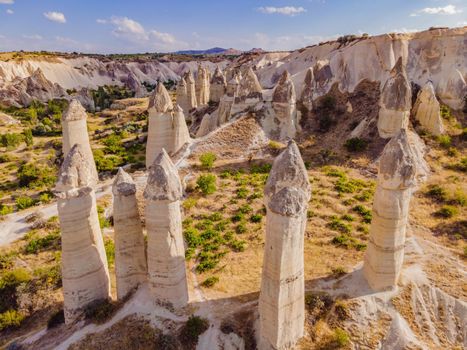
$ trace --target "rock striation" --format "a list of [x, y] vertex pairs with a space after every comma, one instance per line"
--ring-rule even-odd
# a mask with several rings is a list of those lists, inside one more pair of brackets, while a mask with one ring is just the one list
[[433, 85], [431, 82], [427, 82], [418, 94], [416, 102], [414, 106], [415, 118], [421, 125], [425, 130], [436, 136], [438, 136], [444, 133], [444, 127], [440, 111], [440, 105], [436, 97]]
[[78, 319], [88, 304], [110, 298], [110, 281], [106, 255], [98, 217], [95, 193], [93, 187], [94, 183], [93, 170], [82, 145], [76, 143], [68, 153], [61, 167], [55, 191], [58, 198], [57, 205], [61, 231], [62, 261], [62, 275], [65, 321], [68, 325]]
[[192, 108], [188, 97], [186, 80], [182, 77], [178, 83], [177, 85], [176, 96], [176, 101], [177, 103], [187, 115], [187, 118], [189, 112]]
[[199, 65], [198, 70], [196, 82], [196, 92], [197, 102], [198, 106], [204, 106], [208, 104], [210, 97], [210, 73], [208, 69]]
[[221, 99], [224, 95], [226, 91], [227, 84], [226, 79], [223, 73], [220, 69], [221, 68], [217, 67], [212, 78], [211, 77], [210, 86], [210, 100], [214, 102], [220, 102]]
[[242, 73], [240, 81], [240, 85], [237, 91], [236, 103], [242, 103], [254, 104], [262, 100], [263, 98], [261, 85], [255, 73], [251, 67], [249, 67]]
[[398, 134], [401, 129], [405, 129], [408, 127], [408, 123], [411, 107], [411, 87], [406, 75], [404, 67], [401, 56], [389, 74], [390, 76], [382, 88], [379, 105], [380, 105], [379, 115], [377, 124], [380, 137], [385, 138], [390, 138]]
[[148, 136], [146, 150], [146, 167], [149, 168], [158, 154], [164, 149], [171, 154], [178, 152], [182, 148], [185, 143], [189, 142], [190, 138], [183, 111], [178, 105], [174, 108], [170, 97], [166, 89], [163, 84], [159, 84], [150, 98], [148, 112], [149, 110]]
[[146, 187], [144, 193], [146, 204], [145, 212], [148, 241], [147, 255], [148, 259], [148, 280], [152, 295], [158, 303], [175, 307], [183, 307], [188, 301], [188, 290], [186, 278], [185, 253], [182, 231], [182, 223], [180, 205], [180, 201], [182, 197], [182, 187], [177, 170], [166, 152], [162, 150], [157, 156], [153, 164], [150, 168]]
[[197, 102], [196, 87], [195, 81], [193, 75], [194, 74], [190, 70], [185, 73], [184, 77], [185, 83], [186, 81], [187, 97], [187, 101], [188, 109], [186, 110], [184, 109], [185, 113], [188, 113], [191, 109], [196, 108], [197, 108], [198, 104]]
[[294, 142], [290, 141], [287, 147], [275, 160], [265, 187], [265, 204], [267, 209], [266, 228], [266, 236], [264, 250], [264, 258], [261, 279], [261, 288], [259, 300], [259, 350], [273, 350], [291, 349], [304, 334], [305, 310], [304, 299], [305, 295], [304, 276], [304, 235], [306, 224], [306, 213], [311, 190], [306, 169], [297, 146]]
[[306, 72], [306, 73], [303, 85], [303, 89], [302, 91], [300, 100], [302, 104], [306, 109], [309, 112], [311, 112], [313, 108], [314, 90], [314, 77], [313, 68], [309, 68]]
[[406, 228], [408, 220], [410, 200], [414, 191], [421, 180], [426, 174], [426, 166], [419, 150], [405, 129], [401, 129], [398, 135], [392, 138], [385, 147], [379, 161], [379, 167], [376, 192], [374, 197], [370, 230], [370, 238], [364, 261], [364, 274], [371, 288], [377, 291], [395, 288], [397, 285], [404, 258], [404, 247], [406, 236]]
[[204, 136], [208, 134], [217, 129], [219, 125], [218, 115], [217, 113], [213, 113], [211, 114], [205, 114], [202, 119], [198, 130], [196, 134], [196, 138], [199, 138]]
[[238, 96], [239, 82], [238, 76], [234, 76], [228, 83], [226, 87], [226, 93], [221, 97], [218, 110], [218, 118], [219, 126], [230, 120], [231, 115], [232, 107], [235, 101], [235, 98]]
[[83, 153], [89, 165], [93, 181], [91, 185], [94, 186], [98, 181], [98, 174], [95, 163], [89, 139], [87, 127], [87, 115], [85, 110], [78, 100], [74, 99], [70, 103], [66, 111], [62, 115], [61, 123], [62, 125], [62, 141], [63, 143], [62, 148], [65, 158], [76, 143], [80, 145]]
[[295, 137], [297, 130], [297, 120], [296, 95], [294, 85], [287, 70], [285, 70], [281, 76], [273, 92], [272, 103], [275, 115], [278, 121], [279, 137], [280, 139], [291, 138]]
[[130, 175], [120, 168], [114, 180], [112, 189], [113, 195], [113, 209], [114, 231], [115, 253], [115, 266], [117, 297], [118, 300], [124, 300], [127, 295], [147, 280], [147, 268], [144, 237], [142, 227], [136, 196], [136, 186]]

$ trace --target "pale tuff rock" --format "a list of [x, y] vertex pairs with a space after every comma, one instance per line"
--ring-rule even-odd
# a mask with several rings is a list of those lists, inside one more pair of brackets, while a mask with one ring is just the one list
[[142, 98], [147, 96], [148, 94], [147, 89], [141, 84], [136, 75], [132, 72], [130, 72], [127, 77], [124, 81], [125, 86], [127, 87], [134, 92], [135, 92], [135, 98]]
[[188, 131], [182, 109], [178, 106], [174, 109], [172, 102], [168, 93], [163, 84], [159, 84], [156, 90], [150, 98], [149, 111], [148, 136], [146, 150], [146, 167], [149, 168], [152, 164], [156, 156], [164, 149], [171, 154], [173, 154], [180, 150], [186, 142], [190, 140]]
[[73, 94], [73, 98], [77, 99], [86, 110], [90, 112], [94, 112], [95, 110], [95, 105], [93, 97], [89, 89], [85, 88], [81, 88], [74, 96]]
[[93, 188], [89, 186], [93, 179], [82, 146], [77, 144], [70, 151], [66, 157], [60, 171], [58, 182], [56, 188], [58, 213], [61, 231], [62, 258], [62, 277], [65, 319], [67, 324], [76, 320], [90, 303], [110, 298], [110, 281], [105, 250], [98, 217], [95, 194]]
[[440, 112], [440, 105], [435, 95], [435, 91], [431, 82], [428, 82], [422, 89], [417, 96], [417, 100], [414, 107], [416, 120], [418, 120], [423, 128], [427, 131], [436, 136], [440, 135], [444, 133], [444, 128], [443, 123]]
[[226, 90], [226, 95], [230, 97], [235, 97], [238, 95], [239, 85], [240, 87], [239, 79], [237, 75], [236, 75], [228, 82]]
[[291, 140], [286, 149], [275, 159], [265, 190], [265, 203], [267, 208], [266, 229], [266, 234], [260, 296], [259, 301], [259, 350], [273, 350], [292, 349], [304, 333], [305, 311], [304, 298], [305, 294], [304, 279], [304, 237], [307, 207], [311, 192], [308, 176], [299, 151], [295, 143]]
[[210, 76], [208, 69], [203, 67], [199, 64], [196, 82], [196, 93], [198, 106], [203, 106], [208, 104], [210, 97]]
[[295, 137], [297, 130], [297, 121], [296, 98], [295, 88], [288, 71], [284, 71], [273, 92], [272, 103], [276, 119], [277, 117], [279, 123], [278, 130], [279, 128], [280, 139], [291, 138]]
[[81, 145], [83, 153], [90, 167], [90, 170], [94, 179], [94, 186], [98, 181], [98, 175], [89, 139], [87, 127], [87, 115], [85, 110], [78, 100], [74, 99], [70, 103], [66, 111], [63, 113], [61, 122], [62, 126], [62, 141], [63, 143], [62, 148], [64, 156], [66, 157], [74, 145], [77, 144]]
[[386, 145], [379, 160], [379, 168], [377, 186], [374, 198], [370, 231], [370, 238], [364, 261], [364, 274], [371, 288], [378, 291], [395, 288], [397, 285], [404, 258], [404, 248], [409, 210], [409, 206], [412, 194], [419, 183], [425, 176], [426, 166], [418, 151], [411, 142], [406, 130], [403, 129]]
[[196, 137], [199, 138], [204, 136], [215, 130], [216, 130], [219, 125], [218, 115], [215, 111], [214, 113], [205, 115], [202, 120], [199, 128], [196, 134]]
[[301, 102], [305, 108], [309, 111], [312, 111], [313, 107], [314, 91], [314, 77], [313, 68], [309, 68], [306, 73], [304, 81], [304, 85], [301, 96]]
[[234, 76], [228, 83], [226, 89], [226, 93], [221, 97], [218, 110], [218, 124], [221, 125], [225, 123], [230, 120], [233, 105], [238, 94], [239, 87], [239, 83], [238, 76]]
[[226, 85], [227, 87], [226, 79], [223, 73], [220, 69], [221, 68], [217, 67], [213, 76], [210, 83], [210, 100], [214, 102], [220, 102], [221, 98], [223, 97], [226, 91]]
[[157, 303], [170, 305], [174, 307], [183, 307], [188, 301], [188, 292], [186, 276], [184, 243], [182, 233], [182, 223], [180, 207], [180, 201], [182, 197], [182, 187], [177, 170], [166, 152], [162, 150], [156, 158], [150, 169], [146, 188], [144, 194], [146, 202], [146, 224], [148, 240], [147, 254], [148, 258], [148, 280], [151, 291]]
[[187, 95], [187, 99], [188, 109], [186, 110], [184, 109], [185, 113], [188, 113], [191, 109], [196, 108], [198, 107], [197, 101], [196, 90], [195, 81], [193, 75], [193, 74], [190, 69], [189, 71], [185, 73], [184, 78], [184, 79], [186, 83]]
[[186, 82], [184, 78], [182, 78], [178, 83], [176, 93], [176, 101], [178, 105], [182, 108], [184, 112], [186, 112], [187, 116], [192, 107], [191, 106], [188, 96], [187, 91], [187, 86]]
[[249, 100], [262, 101], [262, 88], [255, 73], [250, 66], [242, 75], [242, 77], [240, 81], [240, 85], [238, 91], [238, 96], [237, 100], [246, 101], [244, 100]]
[[113, 194], [113, 208], [114, 230], [115, 254], [115, 267], [117, 294], [117, 299], [122, 300], [132, 291], [147, 280], [147, 269], [144, 237], [136, 197], [136, 186], [130, 175], [120, 168], [114, 181], [112, 190]]
[[398, 134], [401, 129], [405, 129], [408, 127], [408, 123], [411, 107], [411, 88], [405, 72], [405, 68], [403, 65], [401, 56], [391, 71], [390, 76], [386, 82], [382, 89], [380, 100], [380, 108], [378, 120], [378, 129], [380, 137], [385, 138], [389, 138]]

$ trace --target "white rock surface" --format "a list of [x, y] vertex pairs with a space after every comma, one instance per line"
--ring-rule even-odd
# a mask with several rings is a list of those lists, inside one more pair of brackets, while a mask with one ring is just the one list
[[427, 131], [436, 136], [443, 134], [445, 130], [440, 112], [440, 105], [435, 95], [434, 88], [431, 82], [427, 82], [423, 88], [418, 92], [417, 100], [414, 107], [415, 115], [416, 120], [418, 120], [423, 128]]
[[305, 78], [303, 83], [303, 87], [300, 100], [303, 105], [308, 111], [312, 111], [313, 107], [314, 91], [314, 77], [313, 68], [309, 68], [306, 73]]
[[196, 90], [197, 102], [198, 106], [203, 106], [208, 104], [210, 97], [210, 74], [207, 68], [206, 68], [199, 64], [197, 75], [196, 84]]
[[307, 173], [297, 146], [292, 140], [286, 148], [275, 160], [265, 188], [265, 204], [267, 208], [266, 229], [266, 238], [264, 248], [264, 258], [261, 279], [261, 288], [259, 302], [259, 350], [279, 350], [292, 349], [304, 333], [305, 312], [304, 297], [305, 290], [304, 283], [304, 234], [306, 223], [306, 213], [311, 191]]
[[297, 123], [296, 95], [294, 85], [290, 78], [288, 71], [284, 71], [275, 88], [274, 89], [272, 99], [272, 105], [278, 122], [277, 125], [280, 140], [295, 137], [297, 130]]
[[145, 213], [148, 242], [147, 254], [148, 258], [148, 280], [151, 292], [157, 303], [178, 307], [182, 307], [188, 303], [188, 290], [186, 277], [185, 252], [182, 231], [182, 223], [180, 207], [180, 201], [182, 197], [182, 187], [177, 170], [166, 152], [162, 150], [158, 155], [150, 169], [144, 196], [146, 203]]
[[104, 300], [110, 297], [110, 281], [106, 255], [98, 217], [95, 194], [92, 186], [94, 180], [91, 168], [87, 160], [86, 155], [81, 145], [76, 144], [67, 155], [61, 168], [56, 188], [58, 213], [61, 231], [62, 249], [62, 277], [65, 319], [67, 324], [74, 322], [81, 314], [87, 305], [93, 302]]
[[114, 231], [115, 253], [115, 267], [117, 294], [117, 300], [124, 300], [127, 295], [147, 280], [147, 267], [144, 238], [141, 221], [136, 198], [136, 186], [130, 175], [120, 168], [115, 178], [112, 189], [113, 195], [113, 211]]
[[220, 102], [221, 98], [225, 95], [226, 89], [227, 84], [226, 79], [223, 73], [220, 69], [219, 66], [214, 73], [211, 79], [210, 84], [210, 100], [214, 102]]

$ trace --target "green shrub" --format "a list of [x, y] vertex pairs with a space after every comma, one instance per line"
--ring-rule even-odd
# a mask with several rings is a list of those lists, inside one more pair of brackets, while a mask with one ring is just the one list
[[238, 209], [239, 214], [240, 213], [245, 214], [252, 212], [252, 210], [253, 210], [251, 206], [247, 204], [246, 204], [242, 206]]
[[267, 163], [262, 163], [264, 164], [255, 164], [250, 167], [250, 173], [253, 174], [269, 174], [270, 171], [272, 167], [272, 165]]
[[351, 222], [354, 221], [354, 217], [349, 214], [346, 214], [341, 217], [342, 220]]
[[19, 146], [22, 141], [23, 143], [24, 137], [22, 134], [12, 133], [6, 133], [8, 134], [4, 134], [0, 135], [0, 145], [7, 148], [8, 149], [13, 149]]
[[21, 324], [25, 318], [25, 316], [15, 310], [8, 310], [0, 314], [0, 331], [7, 329], [16, 328], [18, 328]]
[[440, 109], [440, 113], [441, 117], [447, 120], [451, 120], [453, 117], [451, 113], [451, 111], [448, 106], [444, 105], [441, 105]]
[[450, 218], [456, 216], [458, 213], [459, 212], [457, 208], [453, 206], [449, 205], [444, 205], [444, 206], [439, 209], [439, 210], [435, 212], [435, 216], [437, 216], [443, 218]]
[[235, 230], [237, 234], [242, 234], [246, 232], [247, 232], [247, 227], [245, 223], [242, 222], [240, 223], [236, 226]]
[[8, 215], [9, 214], [13, 213], [14, 209], [13, 206], [11, 206], [0, 204], [0, 216]]
[[438, 201], [443, 202], [447, 200], [448, 196], [448, 194], [446, 190], [440, 186], [435, 184], [436, 185], [430, 185], [426, 193], [426, 196], [430, 197]]
[[200, 175], [197, 180], [196, 185], [197, 183], [197, 189], [201, 191], [204, 195], [208, 195], [213, 193], [217, 190], [216, 183], [216, 176], [212, 174], [207, 174], [203, 175]]
[[29, 208], [33, 206], [37, 203], [37, 201], [29, 197], [25, 196], [21, 196], [17, 198], [16, 198], [15, 202], [18, 210], [23, 210]]
[[245, 250], [246, 242], [242, 240], [232, 240], [229, 244], [230, 247], [236, 252], [242, 252]]
[[234, 222], [239, 222], [243, 220], [244, 220], [244, 214], [240, 212], [235, 214], [231, 217], [231, 221]]
[[344, 145], [346, 149], [350, 152], [360, 152], [366, 150], [368, 146], [368, 142], [367, 140], [356, 137], [355, 138], [351, 138], [346, 141]]
[[331, 271], [333, 275], [337, 276], [341, 276], [347, 274], [347, 273], [346, 269], [342, 266], [337, 266], [333, 268], [332, 267]]
[[334, 348], [341, 348], [346, 346], [350, 343], [350, 339], [348, 333], [340, 328], [336, 328], [333, 334], [331, 339], [331, 343]]
[[448, 149], [451, 147], [451, 137], [448, 135], [440, 135], [437, 137], [438, 143], [439, 143], [441, 147]]
[[35, 254], [40, 251], [46, 250], [52, 247], [58, 248], [60, 245], [60, 236], [59, 232], [53, 232], [43, 237], [35, 239], [31, 239], [28, 243], [25, 248], [25, 253], [30, 254]]
[[449, 203], [453, 205], [458, 205], [462, 207], [467, 205], [467, 197], [465, 193], [460, 189], [457, 189], [453, 194], [449, 200]]
[[268, 144], [268, 147], [272, 150], [276, 151], [280, 150], [284, 147], [281, 143], [274, 141], [270, 140]]
[[344, 233], [349, 233], [352, 231], [352, 227], [348, 224], [343, 222], [339, 219], [337, 217], [333, 216], [332, 218], [331, 216], [331, 220], [328, 224], [328, 227], [332, 229], [333, 230], [338, 231]]
[[237, 189], [236, 193], [236, 197], [239, 199], [244, 199], [248, 197], [248, 189], [245, 187], [241, 187]]
[[180, 342], [188, 349], [193, 348], [197, 345], [199, 337], [202, 334], [208, 329], [210, 325], [208, 320], [200, 317], [192, 315], [181, 329], [180, 334]]
[[105, 238], [104, 241], [104, 245], [107, 258], [108, 265], [111, 266], [114, 264], [115, 260], [115, 245], [113, 240], [109, 238]]
[[46, 167], [39, 167], [35, 165], [30, 163], [26, 163], [21, 165], [18, 170], [18, 175], [19, 185], [22, 187], [35, 188], [50, 187], [54, 185], [56, 181], [55, 170], [54, 168]]
[[254, 223], [260, 223], [262, 221], [263, 215], [261, 214], [254, 214], [250, 217], [250, 221]]
[[31, 281], [31, 276], [28, 271], [23, 268], [18, 268], [16, 269], [7, 271], [3, 275], [0, 280], [0, 312], [4, 312], [8, 310], [17, 308], [17, 287], [21, 285], [25, 284]]
[[346, 177], [342, 177], [337, 180], [334, 187], [335, 189], [338, 193], [353, 193], [365, 187], [366, 183], [362, 180], [356, 179], [347, 179]]
[[62, 279], [61, 272], [61, 267], [59, 263], [55, 263], [57, 264], [50, 266], [42, 267], [35, 269], [33, 273], [35, 277], [37, 277], [40, 282], [48, 286], [52, 287], [57, 288], [61, 286]]
[[203, 286], [209, 288], [213, 286], [217, 283], [219, 282], [219, 278], [216, 276], [211, 276], [204, 280], [201, 284]]
[[104, 153], [109, 154], [119, 155], [125, 151], [125, 149], [122, 144], [122, 136], [115, 134], [111, 134], [102, 140], [103, 144], [106, 146], [104, 150]]
[[371, 223], [372, 217], [372, 215], [371, 210], [362, 205], [356, 205], [352, 210], [360, 215], [365, 223]]
[[202, 154], [199, 158], [201, 165], [201, 167], [208, 170], [212, 169], [213, 165], [217, 158], [215, 154], [213, 153], [204, 153], [206, 154]]
[[197, 203], [197, 199], [193, 198], [187, 198], [183, 203], [183, 208], [187, 210], [189, 210], [193, 208]]
[[188, 228], [184, 230], [184, 237], [188, 247], [193, 248], [195, 248], [201, 245], [202, 241], [201, 236], [200, 238], [200, 233], [197, 229], [193, 228]]

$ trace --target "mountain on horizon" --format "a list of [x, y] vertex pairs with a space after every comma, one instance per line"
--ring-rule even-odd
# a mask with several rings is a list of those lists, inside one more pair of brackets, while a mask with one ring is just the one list
[[219, 47], [209, 48], [211, 49], [201, 50], [186, 50], [176, 51], [175, 54], [188, 55], [215, 55], [213, 54], [222, 55], [238, 55], [242, 53], [242, 51], [234, 49], [233, 48], [227, 49]]

